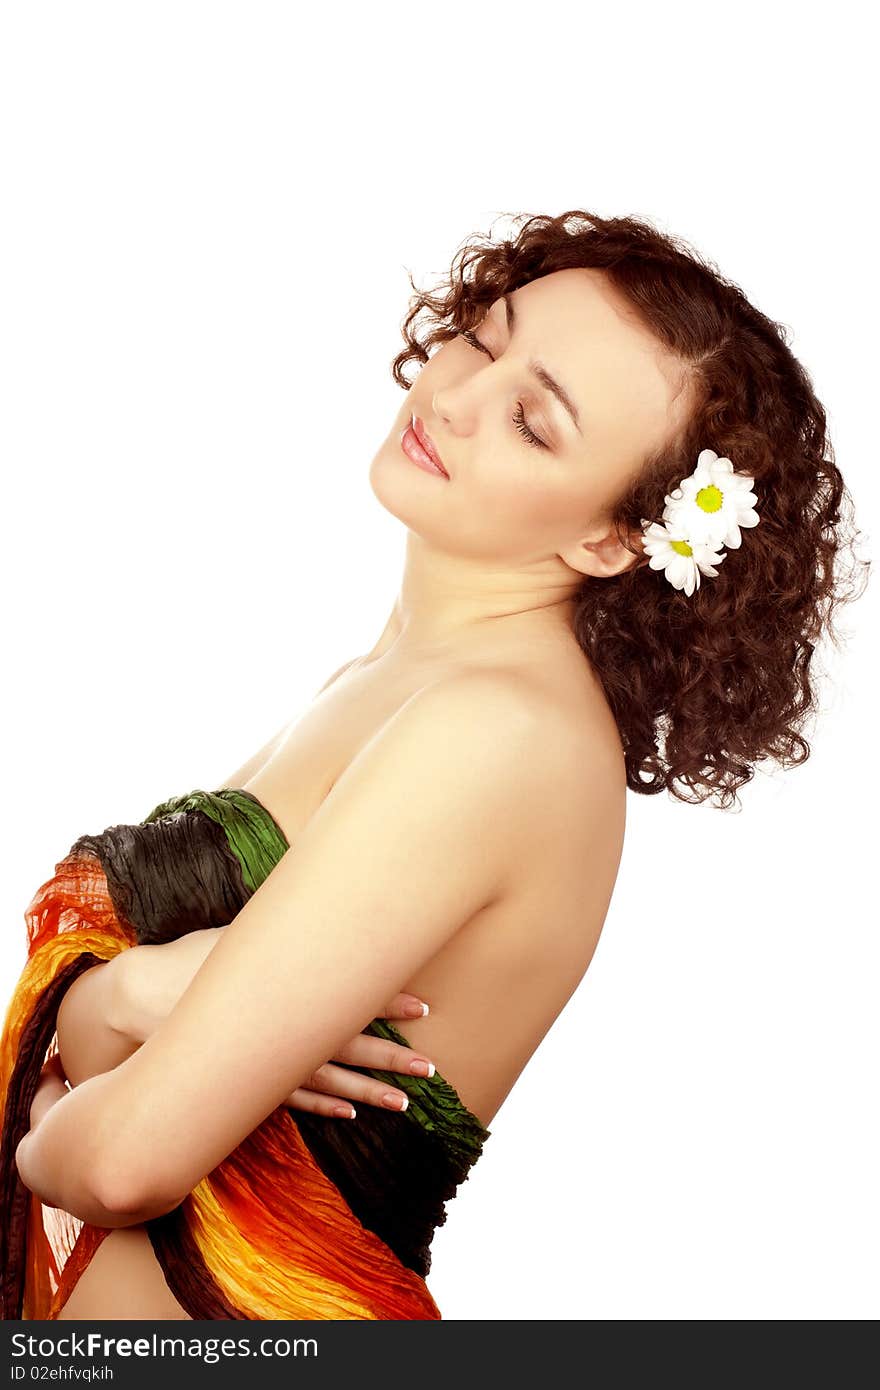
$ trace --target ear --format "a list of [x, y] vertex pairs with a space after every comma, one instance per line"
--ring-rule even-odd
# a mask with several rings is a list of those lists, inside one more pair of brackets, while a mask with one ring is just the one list
[[641, 529], [629, 532], [629, 541], [638, 553], [634, 554], [618, 540], [616, 531], [613, 527], [594, 538], [588, 536], [559, 550], [559, 555], [569, 567], [587, 576], [599, 578], [608, 578], [648, 562], [643, 547], [643, 534]]

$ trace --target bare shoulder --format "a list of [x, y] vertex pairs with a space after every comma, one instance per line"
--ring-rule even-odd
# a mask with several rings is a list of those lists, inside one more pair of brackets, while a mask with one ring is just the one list
[[548, 681], [539, 681], [522, 670], [496, 667], [458, 672], [442, 679], [421, 693], [423, 698], [432, 699], [437, 706], [443, 705], [465, 726], [481, 727], [487, 739], [497, 739], [517, 731], [525, 748], [540, 755], [539, 763], [554, 780], [583, 785], [585, 772], [590, 774], [589, 781], [609, 792], [616, 786], [621, 796], [625, 788], [625, 766], [619, 734], [607, 704], [594, 697], [574, 696], [569, 689], [558, 690]]
[[464, 728], [481, 728], [488, 742], [498, 730], [491, 721], [498, 719], [504, 732], [510, 733], [512, 727], [521, 728], [525, 732], [536, 727], [542, 717], [545, 703], [538, 687], [518, 672], [499, 667], [464, 669], [449, 673], [424, 686], [412, 697], [422, 710], [435, 712], [442, 708], [448, 717], [455, 719]]
[[492, 750], [486, 764], [503, 777], [506, 791], [519, 798], [519, 822], [533, 852], [545, 841], [558, 843], [561, 830], [584, 851], [598, 841], [607, 846], [622, 842], [626, 799], [625, 765], [619, 733], [605, 701], [556, 687], [523, 671], [499, 666], [453, 673], [419, 693], [425, 727], [443, 727], [448, 756], [472, 757], [475, 746]]
[[604, 694], [591, 677], [572, 664], [536, 678], [527, 672], [499, 672], [490, 684], [491, 698], [523, 711], [518, 756], [518, 814], [506, 841], [508, 872], [505, 881], [504, 939], [509, 943], [512, 966], [511, 999], [523, 982], [544, 1029], [583, 977], [596, 948], [606, 918], [622, 858], [626, 826], [627, 792], [625, 756], [619, 730]]
[[472, 781], [474, 767], [495, 774], [511, 785], [529, 775], [535, 759], [522, 760], [523, 752], [536, 753], [542, 737], [542, 705], [529, 683], [517, 680], [504, 671], [470, 669], [447, 673], [414, 691], [378, 731], [368, 747], [381, 744], [389, 754], [396, 749], [401, 767], [407, 767], [406, 758], [414, 756], [422, 771], [448, 772], [457, 776], [469, 771]]

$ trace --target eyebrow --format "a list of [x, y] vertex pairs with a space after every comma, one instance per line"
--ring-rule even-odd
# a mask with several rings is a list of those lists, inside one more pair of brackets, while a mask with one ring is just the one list
[[[571, 397], [560, 383], [555, 379], [541, 362], [531, 359], [527, 365], [532, 372], [545, 388], [555, 395], [570, 416], [579, 433], [583, 433], [580, 423], [579, 413]], [[506, 313], [508, 331], [512, 337], [517, 321], [516, 310], [510, 293], [504, 293], [503, 297]]]

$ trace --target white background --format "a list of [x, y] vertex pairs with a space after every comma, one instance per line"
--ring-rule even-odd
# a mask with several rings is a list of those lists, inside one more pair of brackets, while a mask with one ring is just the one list
[[[789, 330], [829, 415], [835, 449], [871, 552], [877, 505], [876, 225], [867, 166], [877, 137], [864, 9], [741, 4], [725, 18], [701, 4], [626, 9], [616, 21], [590, 6], [473, 4], [316, 7], [155, 3], [5, 6], [0, 51], [2, 586], [6, 646], [1, 982], [7, 1000], [24, 962], [23, 907], [79, 834], [142, 818], [169, 794], [218, 786], [344, 662], [376, 641], [397, 593], [405, 531], [372, 496], [366, 472], [402, 398], [389, 373], [410, 288], [442, 274], [460, 243], [506, 212], [636, 214], [686, 238]], [[828, 672], [810, 761], [797, 770], [755, 777], [738, 814], [629, 794], [627, 843], [606, 927], [590, 971], [497, 1116], [484, 1154], [437, 1235], [429, 1285], [446, 1319], [857, 1319], [877, 1316], [877, 983], [875, 722], [877, 608], [874, 582], [844, 620], [849, 643], [819, 655]]]

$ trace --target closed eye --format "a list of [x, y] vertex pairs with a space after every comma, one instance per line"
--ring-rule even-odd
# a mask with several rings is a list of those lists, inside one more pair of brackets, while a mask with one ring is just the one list
[[[521, 435], [533, 446], [545, 449], [550, 447], [543, 439], [532, 431], [525, 420], [522, 402], [517, 402], [517, 408], [512, 418], [512, 422]], [[490, 360], [495, 360], [488, 348], [477, 339], [471, 330], [461, 330], [460, 335], [469, 345], [489, 356]]]

